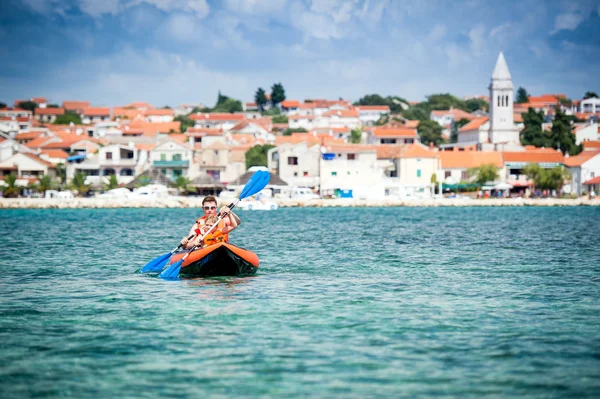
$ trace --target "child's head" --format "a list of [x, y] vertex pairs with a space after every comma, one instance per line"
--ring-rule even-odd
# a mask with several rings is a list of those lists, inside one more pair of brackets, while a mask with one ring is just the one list
[[215, 215], [210, 215], [206, 218], [205, 223], [206, 226], [211, 226], [218, 222], [218, 217]]

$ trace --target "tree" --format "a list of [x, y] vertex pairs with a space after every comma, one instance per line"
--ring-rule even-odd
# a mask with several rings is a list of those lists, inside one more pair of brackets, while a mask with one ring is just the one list
[[74, 112], [70, 111], [66, 111], [63, 115], [58, 115], [53, 124], [69, 124], [71, 123], [76, 124], [80, 124], [82, 123], [80, 115], [79, 115]]
[[2, 102], [0, 102], [0, 109], [5, 109], [7, 106], [7, 104]]
[[57, 104], [53, 103], [49, 104], [47, 104], [47, 108], [59, 108], [61, 107]]
[[304, 128], [287, 128], [289, 129], [285, 129], [282, 134], [284, 136], [291, 136], [293, 132], [294, 133], [307, 133], [307, 130]]
[[543, 172], [543, 169], [536, 163], [529, 163], [523, 168], [522, 168], [521, 172], [526, 175], [529, 179], [533, 181], [534, 186], [533, 184], [532, 190], [535, 191], [536, 187], [540, 184], [541, 180], [541, 176]]
[[180, 115], [176, 117], [175, 116], [174, 121], [179, 121], [180, 123], [180, 132], [182, 133], [186, 132], [188, 128], [195, 126], [195, 122], [194, 121], [190, 119], [189, 115]]
[[380, 105], [382, 106], [387, 105], [392, 113], [398, 113], [405, 109], [408, 109], [408, 102], [403, 98], [396, 96], [391, 96], [383, 97], [377, 94], [370, 94], [364, 96], [354, 103], [355, 106], [366, 105]]
[[180, 193], [185, 195], [189, 192], [194, 190], [188, 186], [191, 182], [189, 179], [184, 176], [180, 175], [182, 176], [178, 176], [174, 183], [176, 188], [177, 188]]
[[478, 110], [482, 110], [487, 112], [489, 108], [489, 105], [487, 101], [483, 99], [477, 98], [473, 98], [468, 100], [467, 101], [466, 99], [465, 104], [469, 112], [473, 112]]
[[266, 92], [261, 88], [259, 87], [256, 92], [255, 95], [255, 102], [260, 112], [263, 112], [264, 108], [268, 101], [266, 96]]
[[571, 155], [575, 155], [582, 151], [582, 145], [576, 145], [576, 137], [572, 132], [573, 127], [570, 122], [570, 118], [559, 109], [558, 109], [553, 119], [549, 143], [549, 147], [560, 149], [563, 154], [569, 153]]
[[57, 177], [59, 178], [60, 184], [61, 186], [65, 184], [67, 179], [66, 176], [66, 168], [64, 164], [63, 163], [60, 163], [56, 164]]
[[284, 115], [274, 115], [272, 119], [272, 123], [288, 123], [288, 117]]
[[470, 122], [469, 120], [465, 118], [461, 118], [457, 123], [456, 121], [452, 124], [450, 142], [455, 144], [458, 140], [458, 132], [462, 127]]
[[519, 87], [519, 88], [517, 91], [517, 96], [515, 102], [515, 103], [519, 104], [520, 103], [528, 103], [529, 101], [529, 94], [524, 87]]
[[584, 95], [583, 99], [595, 98], [599, 98], [598, 94], [592, 91], [587, 91]]
[[171, 107], [167, 105], [166, 105], [161, 108], [163, 109], [171, 109]]
[[0, 190], [3, 192], [3, 196], [7, 198], [13, 198], [18, 197], [21, 190], [16, 184], [17, 176], [13, 172], [6, 177], [4, 181], [6, 185], [0, 186]]
[[463, 110], [468, 112], [469, 110], [466, 105], [465, 101], [455, 96], [448, 93], [443, 94], [434, 94], [427, 96], [427, 101], [428, 105], [431, 110], [446, 110], [451, 108], [451, 107]]
[[276, 107], [272, 107], [267, 110], [262, 112], [262, 115], [265, 116], [270, 116], [281, 115], [281, 113], [280, 109]]
[[432, 142], [436, 146], [446, 141], [442, 138], [442, 134], [443, 128], [437, 122], [429, 120], [424, 120], [426, 121], [421, 121], [417, 127], [417, 130], [422, 144], [428, 145]]
[[274, 107], [276, 106], [286, 99], [285, 91], [283, 86], [281, 83], [277, 83], [272, 86], [271, 91], [271, 102]]
[[536, 163], [531, 163], [522, 168], [522, 173], [534, 182], [533, 191], [537, 188], [543, 189], [558, 190], [564, 185], [564, 181], [570, 178], [569, 172], [563, 167], [559, 166], [549, 169], [543, 169]]
[[27, 110], [34, 112], [37, 107], [38, 104], [32, 101], [24, 101], [18, 103], [18, 108], [24, 109]]
[[81, 172], [76, 172], [71, 182], [71, 188], [79, 193], [77, 194], [82, 196], [86, 195], [89, 192], [90, 188], [88, 187], [90, 186], [85, 183], [86, 177], [86, 175]]
[[485, 164], [473, 168], [469, 168], [467, 172], [470, 177], [475, 177], [474, 181], [480, 186], [484, 185], [488, 182], [493, 182], [499, 177], [498, 167], [492, 164]]
[[120, 187], [119, 186], [119, 184], [117, 176], [115, 174], [111, 174], [107, 183], [103, 183], [103, 189], [106, 191]]
[[525, 126], [520, 133], [520, 140], [523, 145], [532, 145], [538, 147], [545, 147], [549, 146], [549, 141], [547, 135], [543, 133], [542, 126], [544, 119], [544, 115], [543, 111], [536, 111], [530, 107], [527, 112], [522, 114], [523, 120]]
[[38, 176], [38, 181], [36, 187], [39, 192], [43, 194], [48, 190], [52, 190], [56, 187], [56, 183], [52, 178], [51, 176], [47, 175], [41, 175], [43, 176]]
[[430, 120], [430, 115], [431, 111], [428, 104], [425, 102], [414, 105], [411, 105], [407, 110], [403, 110], [401, 113], [402, 116], [410, 120], [414, 120], [425, 121]]
[[264, 145], [256, 145], [247, 151], [245, 155], [246, 164], [246, 168], [249, 168], [253, 166], [267, 166], [268, 164], [267, 154], [270, 149], [276, 146], [269, 144]]
[[362, 131], [359, 129], [352, 129], [351, 131], [350, 138], [350, 142], [354, 144], [360, 144], [362, 141]]

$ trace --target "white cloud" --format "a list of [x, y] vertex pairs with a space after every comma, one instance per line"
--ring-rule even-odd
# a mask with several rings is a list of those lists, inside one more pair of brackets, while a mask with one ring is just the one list
[[469, 36], [472, 50], [475, 52], [480, 52], [484, 50], [486, 45], [486, 30], [484, 24], [478, 24], [469, 32]]
[[144, 2], [150, 4], [151, 4], [164, 11], [178, 11], [191, 12], [195, 14], [198, 18], [204, 18], [209, 14], [210, 8], [206, 1], [207, 0], [135, 0], [132, 4]]
[[576, 29], [578, 25], [582, 22], [584, 18], [580, 14], [570, 13], [565, 14], [561, 14], [555, 17], [555, 25], [554, 29], [550, 34], [554, 34], [561, 30], [572, 30]]
[[286, 0], [225, 0], [223, 3], [224, 7], [230, 11], [236, 13], [243, 13], [251, 15], [275, 15], [280, 13], [286, 8]]
[[98, 17], [104, 14], [118, 14], [120, 7], [120, 0], [104, 0], [100, 1], [94, 0], [79, 0], [79, 7], [82, 12], [87, 14], [93, 17]]
[[61, 0], [22, 0], [23, 4], [30, 8], [33, 11], [45, 15], [49, 15], [53, 12], [60, 15], [65, 16], [65, 11], [68, 7], [65, 6]]
[[292, 26], [299, 30], [308, 38], [313, 37], [319, 39], [337, 39], [343, 36], [341, 31], [337, 24], [335, 24], [331, 17], [327, 15], [306, 10], [302, 4], [297, 2], [293, 4], [290, 10], [290, 18]]
[[428, 38], [431, 41], [437, 41], [441, 39], [446, 35], [447, 31], [447, 27], [443, 24], [437, 24], [431, 32], [429, 33]]
[[507, 22], [494, 28], [490, 31], [490, 37], [494, 37], [501, 34], [510, 28], [511, 24]]

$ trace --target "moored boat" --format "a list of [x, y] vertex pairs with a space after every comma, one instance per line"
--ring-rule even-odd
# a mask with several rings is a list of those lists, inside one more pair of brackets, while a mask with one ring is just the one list
[[[241, 276], [254, 275], [256, 272], [260, 263], [257, 255], [251, 251], [226, 243], [219, 243], [195, 250], [184, 261], [181, 266], [180, 275], [187, 276]], [[187, 250], [174, 253], [170, 260], [170, 264], [174, 264], [181, 259], [190, 251]]]

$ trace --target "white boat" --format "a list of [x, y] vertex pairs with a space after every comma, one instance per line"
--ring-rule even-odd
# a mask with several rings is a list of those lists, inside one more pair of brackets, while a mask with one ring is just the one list
[[169, 195], [168, 189], [166, 186], [159, 184], [148, 184], [148, 185], [135, 189], [132, 194], [132, 197], [137, 198], [167, 198]]
[[243, 200], [237, 205], [237, 208], [244, 210], [274, 210], [278, 209], [278, 203], [270, 199], [259, 194], [256, 199], [251, 197]]
[[111, 199], [119, 199], [128, 198], [133, 196], [132, 192], [128, 189], [123, 187], [121, 188], [117, 188], [109, 190], [101, 194], [96, 195], [98, 198]]

